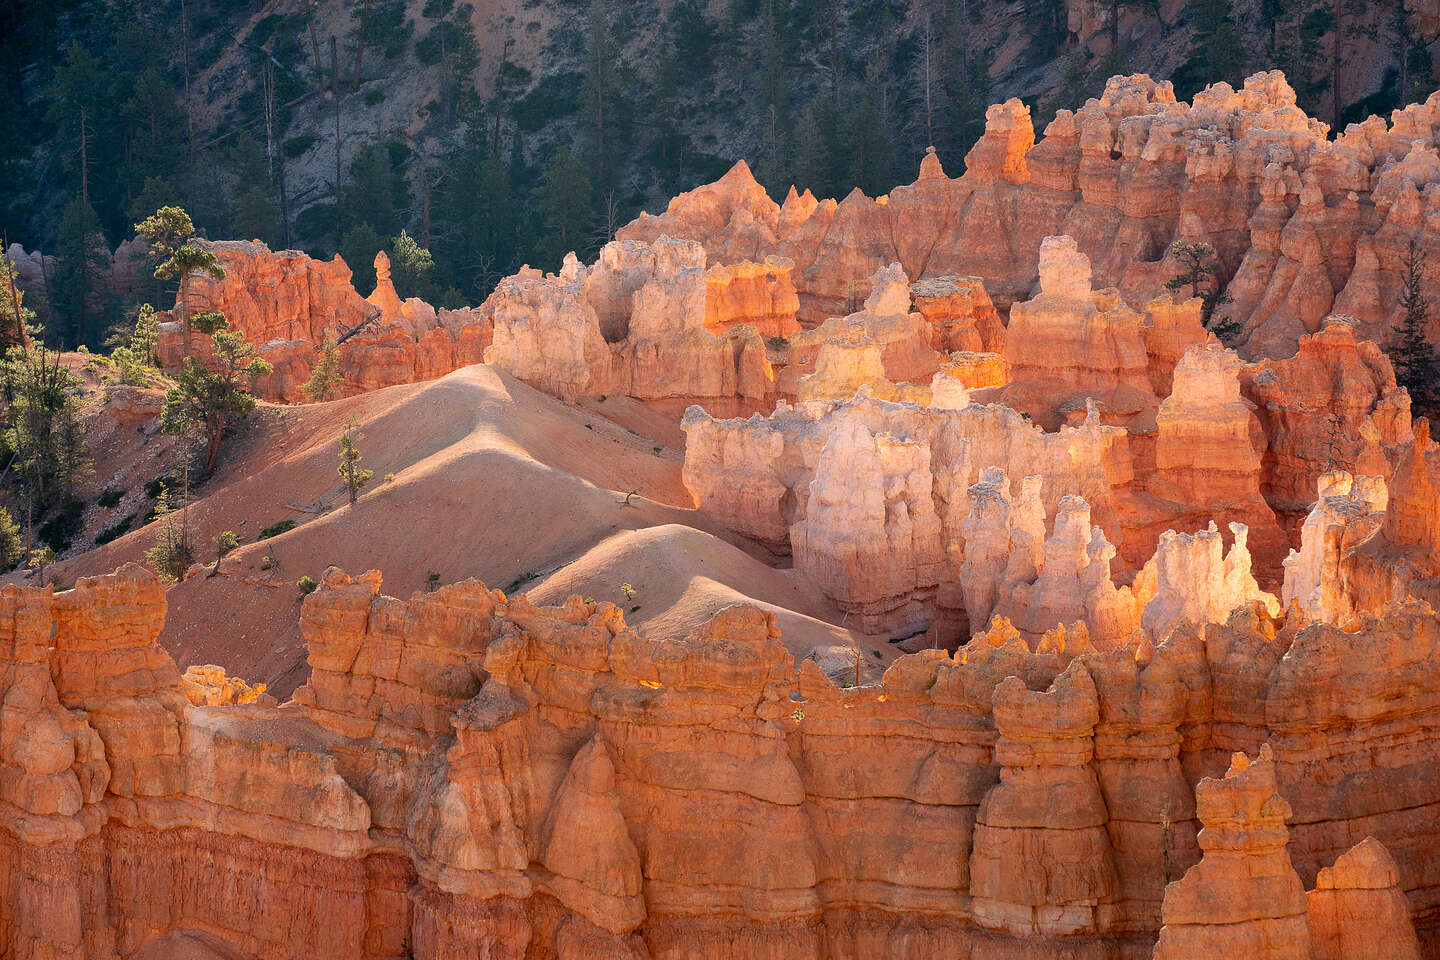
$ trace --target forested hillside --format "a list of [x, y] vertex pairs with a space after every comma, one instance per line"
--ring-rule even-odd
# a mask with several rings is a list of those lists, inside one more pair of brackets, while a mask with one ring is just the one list
[[777, 198], [792, 184], [841, 197], [854, 186], [874, 195], [912, 178], [927, 143], [953, 174], [983, 125], [987, 103], [1023, 96], [1042, 127], [1057, 108], [1076, 106], [1114, 73], [1142, 71], [1173, 79], [1182, 98], [1208, 82], [1278, 65], [1286, 70], [1307, 111], [1340, 124], [1429, 94], [1435, 11], [1400, 0], [1022, 0], [324, 0], [11, 0], [0, 13], [0, 62], [7, 93], [0, 101], [0, 212], [8, 240], [57, 257], [48, 287], [66, 342], [100, 343], [108, 326], [133, 307], [105, 288], [99, 254], [131, 236], [133, 222], [166, 203], [182, 204], [209, 237], [244, 237], [324, 255], [339, 250], [368, 290], [374, 250], [390, 246], [400, 292], [451, 305], [480, 302], [497, 279], [527, 262], [554, 269], [568, 249], [589, 255], [621, 224], [745, 158]]

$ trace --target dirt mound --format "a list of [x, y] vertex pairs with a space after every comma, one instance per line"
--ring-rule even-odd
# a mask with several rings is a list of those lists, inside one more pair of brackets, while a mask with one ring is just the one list
[[[801, 656], [815, 643], [848, 642], [849, 633], [824, 621], [840, 618], [817, 594], [755, 558], [768, 554], [699, 515], [681, 481], [681, 460], [662, 444], [594, 413], [547, 396], [487, 366], [477, 364], [430, 383], [399, 386], [332, 403], [287, 407], [262, 405], [227, 451], [221, 471], [196, 492], [189, 519], [195, 543], [207, 546], [221, 530], [234, 530], [242, 544], [213, 571], [195, 572], [168, 591], [170, 609], [162, 641], [182, 665], [218, 662], [231, 673], [265, 683], [283, 699], [308, 672], [298, 626], [301, 576], [319, 577], [327, 566], [382, 570], [388, 591], [401, 595], [473, 577], [510, 592], [530, 587], [537, 599], [562, 600], [567, 591], [609, 596], [627, 581], [644, 590], [636, 620], [677, 635], [726, 604], [752, 598], [781, 613]], [[60, 586], [144, 557], [159, 529], [155, 522], [54, 568]], [[362, 436], [357, 445], [374, 477], [352, 506], [337, 472], [337, 434], [352, 419]], [[267, 528], [294, 523], [292, 528], [261, 539]]]

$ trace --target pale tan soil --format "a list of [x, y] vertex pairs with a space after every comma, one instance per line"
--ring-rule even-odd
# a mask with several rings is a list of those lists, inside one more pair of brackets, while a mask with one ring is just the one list
[[[801, 657], [814, 645], [850, 642], [837, 611], [791, 573], [765, 565], [766, 550], [725, 531], [697, 511], [681, 480], [681, 437], [664, 414], [620, 397], [568, 405], [481, 364], [427, 383], [397, 386], [336, 402], [288, 407], [262, 404], [227, 446], [215, 476], [195, 489], [189, 522], [202, 559], [213, 561], [212, 540], [220, 530], [234, 530], [243, 545], [221, 563], [218, 576], [199, 570], [169, 590], [170, 611], [161, 641], [181, 665], [214, 662], [249, 680], [265, 682], [282, 699], [306, 678], [305, 649], [299, 634], [300, 578], [335, 564], [355, 573], [376, 567], [384, 574], [384, 591], [401, 597], [426, 588], [433, 572], [442, 584], [473, 577], [508, 592], [527, 589], [536, 601], [561, 602], [569, 592], [621, 601], [620, 583], [632, 583], [637, 597], [623, 605], [632, 621], [657, 635], [682, 636], [723, 605], [752, 598], [778, 613], [789, 647]], [[53, 567], [59, 586], [143, 558], [160, 526], [153, 524]], [[352, 418], [363, 436], [357, 443], [374, 478], [351, 507], [336, 469], [339, 433]], [[156, 466], [126, 467], [125, 447], [96, 460], [130, 487]], [[287, 518], [297, 522], [294, 530], [257, 543], [260, 529]], [[891, 646], [868, 642], [888, 661]]]

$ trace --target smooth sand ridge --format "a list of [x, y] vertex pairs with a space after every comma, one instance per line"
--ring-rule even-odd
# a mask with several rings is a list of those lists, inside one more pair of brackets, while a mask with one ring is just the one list
[[[235, 530], [243, 545], [224, 559], [218, 577], [196, 574], [167, 591], [170, 608], [162, 641], [182, 665], [213, 662], [240, 676], [267, 683], [283, 699], [306, 677], [305, 652], [298, 628], [300, 576], [318, 577], [331, 564], [356, 573], [373, 568], [383, 572], [385, 593], [402, 596], [425, 589], [433, 572], [443, 584], [473, 577], [511, 593], [538, 584], [580, 557], [573, 591], [606, 599], [637, 569], [645, 570], [664, 556], [679, 583], [660, 587], [662, 564], [655, 566], [654, 588], [674, 595], [644, 617], [650, 629], [681, 636], [721, 605], [756, 598], [783, 615], [781, 624], [814, 643], [848, 642], [849, 634], [821, 621], [839, 617], [819, 596], [746, 554], [756, 547], [715, 525], [691, 507], [675, 452], [589, 412], [541, 393], [486, 365], [475, 365], [426, 384], [400, 386], [332, 403], [291, 407], [264, 406], [224, 455], [222, 469], [198, 494], [189, 516], [195, 542], [208, 546], [220, 530]], [[155, 523], [56, 567], [59, 584], [67, 586], [78, 576], [105, 572], [128, 560], [142, 560], [159, 527]], [[336, 470], [338, 433], [352, 417], [363, 437], [357, 444], [374, 476], [352, 507]], [[601, 546], [608, 538], [654, 527], [672, 531], [639, 540], [649, 550], [617, 552], [611, 573]], [[298, 523], [288, 532], [257, 543], [259, 529], [287, 518]], [[608, 593], [584, 588], [583, 577], [613, 585]], [[318, 506], [329, 511], [320, 515], [290, 508]]]
[[525, 592], [535, 603], [556, 604], [573, 594], [614, 602], [625, 611], [626, 622], [644, 636], [685, 637], [717, 611], [734, 603], [749, 602], [775, 613], [785, 646], [799, 660], [817, 645], [860, 643], [888, 660], [896, 648], [882, 640], [865, 638], [836, 625], [843, 615], [811, 585], [793, 570], [777, 570], [709, 533], [677, 523], [615, 533]]

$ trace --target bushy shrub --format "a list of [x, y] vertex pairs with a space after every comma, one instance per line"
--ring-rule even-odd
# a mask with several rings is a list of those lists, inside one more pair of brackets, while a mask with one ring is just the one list
[[257, 540], [265, 540], [282, 534], [292, 529], [296, 526], [296, 522], [292, 519], [285, 519], [270, 525], [262, 529], [258, 535]]
[[137, 518], [137, 514], [130, 514], [96, 534], [95, 542], [97, 546], [103, 545], [119, 538], [129, 531]]

